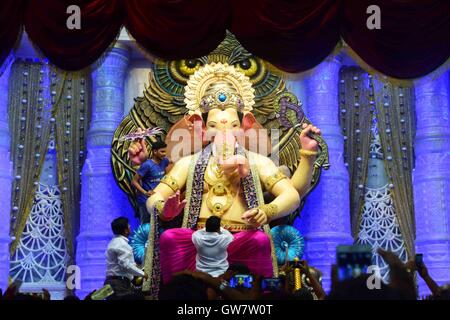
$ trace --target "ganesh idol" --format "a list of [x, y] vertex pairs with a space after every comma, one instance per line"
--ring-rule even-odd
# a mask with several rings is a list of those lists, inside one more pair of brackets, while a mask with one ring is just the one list
[[[259, 135], [264, 134], [252, 113], [254, 103], [254, 91], [248, 78], [232, 66], [220, 63], [211, 63], [200, 68], [189, 79], [185, 88], [185, 101], [190, 123], [200, 129], [201, 150], [175, 160], [172, 168], [163, 178], [146, 202], [151, 227], [145, 260], [145, 269], [150, 276], [148, 282], [144, 283], [144, 290], [157, 291], [161, 280], [166, 284], [175, 273], [188, 269], [195, 270], [196, 250], [191, 239], [194, 231], [204, 227], [206, 219], [213, 215], [221, 217], [222, 226], [233, 234], [234, 240], [228, 248], [228, 262], [246, 264], [252, 273], [267, 277], [277, 276], [277, 266], [268, 224], [272, 221], [288, 215], [298, 208], [300, 201], [311, 182], [313, 167], [318, 150], [318, 142], [311, 136], [320, 134], [320, 130], [314, 126], [305, 124], [300, 135], [300, 162], [292, 177], [288, 178], [267, 155], [247, 147], [251, 142], [260, 141]], [[159, 225], [176, 219], [181, 220], [181, 227], [167, 229], [160, 234]], [[138, 158], [142, 149], [132, 144], [129, 150], [130, 157]], [[248, 139], [247, 132], [260, 130], [258, 139]], [[271, 202], [265, 202], [267, 192], [271, 195]], [[170, 132], [165, 140], [170, 139]]]

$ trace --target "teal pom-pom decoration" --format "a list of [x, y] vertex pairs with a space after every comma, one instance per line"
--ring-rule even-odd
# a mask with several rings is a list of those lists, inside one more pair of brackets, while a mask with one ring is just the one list
[[[148, 240], [150, 229], [150, 223], [146, 223], [140, 225], [132, 234], [130, 237], [130, 245], [132, 248], [135, 261], [138, 264], [142, 264], [144, 261]], [[164, 231], [164, 228], [159, 228], [159, 232], [160, 236]]]
[[134, 257], [136, 263], [141, 264], [144, 262], [144, 258], [146, 250], [148, 240], [148, 236], [150, 231], [150, 226], [149, 222], [144, 224], [140, 225], [133, 233], [130, 237], [130, 247], [131, 245], [133, 251]]
[[299, 260], [303, 257], [304, 249], [305, 242], [303, 237], [299, 231], [295, 227], [288, 225], [279, 225], [271, 229], [271, 232], [277, 258], [278, 264], [281, 265], [285, 263], [286, 255], [286, 248], [288, 252], [288, 260], [293, 261], [296, 256]]

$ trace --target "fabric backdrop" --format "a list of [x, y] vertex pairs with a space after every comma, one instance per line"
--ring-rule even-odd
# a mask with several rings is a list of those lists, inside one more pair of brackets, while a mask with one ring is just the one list
[[[31, 40], [54, 65], [66, 70], [78, 70], [89, 66], [105, 52], [119, 34], [120, 29], [124, 24], [140, 46], [151, 54], [164, 59], [180, 59], [206, 55], [220, 43], [227, 29], [233, 32], [246, 49], [287, 72], [300, 72], [314, 67], [330, 54], [342, 38], [362, 60], [378, 71], [392, 77], [401, 78], [415, 78], [429, 73], [445, 62], [450, 54], [450, 2], [446, 0], [276, 0], [170, 0], [1, 0], [0, 5], [0, 65], [4, 62], [20, 34], [21, 25], [25, 26]], [[366, 12], [368, 5], [379, 5], [381, 12], [381, 30], [369, 30], [365, 24], [370, 15]], [[69, 30], [66, 24], [68, 18], [67, 7], [73, 4], [79, 5], [81, 10], [81, 29]]]
[[377, 123], [382, 149], [384, 165], [389, 183], [393, 185], [391, 190], [396, 216], [405, 245], [408, 257], [414, 256], [415, 223], [414, 216], [412, 182], [412, 172], [414, 156], [413, 144], [415, 133], [415, 121], [413, 88], [398, 86], [387, 81], [383, 82], [371, 76], [359, 67], [346, 67], [341, 69], [339, 85], [340, 115], [340, 122], [345, 141], [344, 145], [345, 149], [344, 160], [348, 164], [350, 176], [351, 211], [352, 233], [354, 237], [358, 235], [363, 208], [368, 169], [373, 111], [376, 112]]
[[358, 67], [344, 67], [340, 69], [339, 94], [339, 110], [341, 127], [344, 138], [344, 160], [348, 167], [350, 178], [350, 203], [351, 217], [352, 235], [356, 238], [359, 232], [360, 218], [363, 205], [365, 192], [364, 188], [367, 184], [367, 176], [371, 138], [372, 116], [372, 111], [373, 105], [371, 104], [368, 74], [362, 69]]
[[61, 72], [51, 71], [39, 62], [16, 60], [12, 66], [9, 89], [9, 123], [12, 135], [11, 144], [11, 156], [14, 166], [14, 176], [12, 192], [11, 235], [14, 239], [10, 249], [12, 255], [20, 243], [21, 237], [30, 215], [37, 186], [45, 160], [48, 146], [53, 134], [56, 146], [58, 185], [61, 191], [61, 200], [64, 217], [64, 229], [67, 252], [70, 258], [68, 265], [73, 264], [75, 245], [75, 238], [78, 233], [80, 192], [80, 172], [86, 156], [85, 140], [90, 116], [91, 86], [89, 73], [83, 72]]

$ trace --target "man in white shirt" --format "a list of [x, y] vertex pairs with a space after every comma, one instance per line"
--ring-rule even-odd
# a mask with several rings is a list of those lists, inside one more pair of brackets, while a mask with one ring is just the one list
[[122, 298], [122, 297], [134, 295], [134, 292], [131, 285], [131, 281], [135, 275], [147, 279], [148, 275], [138, 267], [135, 262], [131, 246], [128, 243], [128, 236], [130, 235], [131, 231], [128, 219], [124, 217], [119, 217], [111, 223], [112, 230], [115, 236], [109, 243], [107, 248], [106, 255], [107, 267], [105, 285], [109, 283], [114, 291], [113, 298]]
[[207, 219], [204, 229], [197, 230], [192, 236], [192, 240], [197, 250], [196, 263], [196, 269], [207, 273], [214, 277], [218, 277], [227, 271], [229, 264], [227, 260], [228, 255], [227, 250], [228, 246], [234, 239], [233, 235], [227, 230], [221, 227], [220, 228], [221, 219], [216, 216], [212, 216]]

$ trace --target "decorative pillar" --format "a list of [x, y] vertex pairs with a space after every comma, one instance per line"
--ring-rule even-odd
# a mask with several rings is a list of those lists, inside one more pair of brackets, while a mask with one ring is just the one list
[[[449, 77], [449, 71], [440, 77], [434, 80], [429, 76], [416, 83], [415, 90], [416, 126], [415, 149], [415, 168], [413, 172], [414, 203], [415, 209], [416, 233], [416, 253], [423, 253], [423, 258], [431, 276], [440, 285], [450, 282], [450, 133], [449, 92], [450, 88]], [[426, 294], [430, 292], [422, 279], [419, 279], [419, 295]]]
[[3, 223], [0, 223], [0, 288], [5, 290], [8, 284], [10, 256], [9, 250], [10, 238], [9, 234], [10, 228], [11, 199], [12, 175], [12, 163], [10, 160], [10, 140], [8, 118], [8, 85], [11, 65], [11, 63], [0, 77], [0, 221]]
[[122, 120], [124, 111], [124, 86], [129, 60], [129, 49], [117, 43], [114, 48], [108, 53], [103, 62], [92, 74], [93, 103], [91, 120], [87, 140], [87, 157], [82, 170], [81, 188], [80, 231], [77, 241], [76, 263], [80, 269], [81, 287], [76, 294], [83, 297], [93, 290], [101, 288], [105, 279], [106, 263], [105, 253], [107, 246], [113, 235], [111, 229], [111, 221], [120, 216], [127, 216], [133, 226], [134, 213], [125, 195], [116, 184], [111, 166], [111, 155], [110, 150], [114, 132]]
[[323, 62], [315, 68], [311, 75], [306, 81], [306, 104], [308, 108], [308, 117], [314, 125], [320, 128], [329, 149], [329, 160], [331, 166], [329, 170], [323, 170], [317, 187], [311, 192], [307, 198], [298, 223], [299, 228], [306, 240], [305, 257], [310, 265], [316, 267], [323, 272], [323, 288], [328, 291], [331, 283], [331, 265], [336, 262], [336, 246], [342, 244], [353, 244], [350, 228], [350, 216], [349, 175], [343, 159], [344, 149], [344, 142], [339, 122], [338, 83], [340, 63], [337, 57]]

